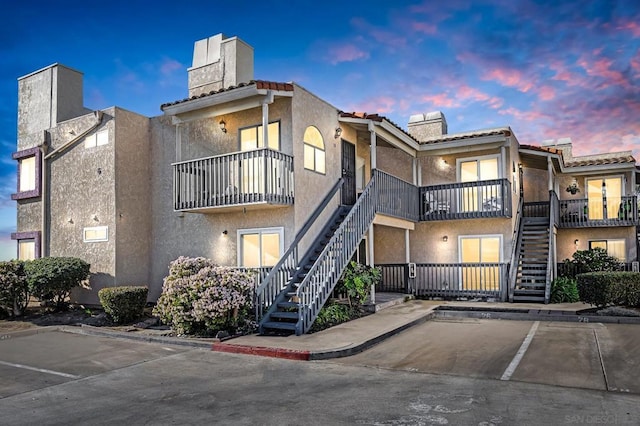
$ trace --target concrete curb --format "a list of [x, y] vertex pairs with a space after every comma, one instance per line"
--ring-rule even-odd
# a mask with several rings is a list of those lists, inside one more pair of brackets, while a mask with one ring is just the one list
[[69, 326], [60, 326], [56, 328], [60, 331], [77, 334], [127, 339], [145, 342], [159, 343], [205, 349], [210, 349], [212, 342], [211, 340], [205, 341], [199, 341], [191, 339], [163, 336], [156, 336], [145, 334], [126, 333], [110, 330], [106, 330], [102, 328], [86, 325], [83, 324], [81, 327]]
[[430, 310], [420, 317], [408, 323], [402, 325], [361, 343], [338, 349], [334, 349], [318, 351], [308, 350], [298, 350], [258, 346], [236, 345], [228, 343], [214, 343], [211, 347], [212, 351], [231, 353], [244, 354], [304, 361], [321, 360], [351, 356], [361, 352], [409, 328], [427, 321], [436, 315], [431, 308]]
[[47, 326], [45, 327], [35, 327], [24, 330], [20, 330], [11, 332], [5, 332], [0, 334], [0, 341], [14, 338], [23, 337], [55, 331], [59, 328], [56, 326]]
[[487, 319], [519, 320], [524, 321], [548, 321], [567, 322], [590, 323], [634, 324], [640, 324], [640, 317], [603, 316], [593, 315], [563, 314], [550, 311], [545, 311], [545, 313], [533, 313], [528, 310], [522, 310], [522, 312], [499, 312], [488, 310], [453, 310], [441, 309], [435, 311], [435, 318], [464, 318]]

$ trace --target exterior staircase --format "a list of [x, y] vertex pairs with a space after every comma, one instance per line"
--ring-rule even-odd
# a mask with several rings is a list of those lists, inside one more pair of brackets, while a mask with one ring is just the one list
[[513, 302], [545, 302], [545, 293], [548, 285], [549, 243], [549, 221], [548, 217], [525, 217], [523, 220], [520, 249], [518, 256], [518, 268], [513, 296]]
[[340, 206], [325, 226], [314, 243], [296, 267], [289, 280], [286, 289], [280, 293], [271, 307], [264, 316], [260, 324], [260, 334], [292, 334], [296, 332], [296, 326], [299, 318], [300, 300], [297, 291], [314, 264], [318, 259], [326, 246], [349, 212], [351, 206]]

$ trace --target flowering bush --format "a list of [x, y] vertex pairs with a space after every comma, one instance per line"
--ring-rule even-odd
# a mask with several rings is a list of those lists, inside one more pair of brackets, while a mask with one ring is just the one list
[[177, 334], [214, 335], [218, 331], [236, 332], [250, 326], [249, 316], [251, 312], [254, 287], [254, 282], [251, 274], [234, 268], [218, 266], [208, 259], [180, 257], [169, 265], [169, 274], [164, 281], [162, 293], [153, 311], [155, 315], [159, 316], [162, 322], [169, 325]]

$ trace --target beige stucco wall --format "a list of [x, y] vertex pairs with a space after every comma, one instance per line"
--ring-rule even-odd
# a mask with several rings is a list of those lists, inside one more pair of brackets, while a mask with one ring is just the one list
[[524, 202], [531, 202], [548, 201], [549, 199], [548, 171], [544, 170], [524, 167], [523, 171], [524, 187]]
[[150, 203], [149, 119], [145, 117], [116, 107], [115, 112], [115, 134], [114, 143], [115, 165], [115, 197], [114, 220], [116, 231], [116, 248], [115, 271], [116, 285], [147, 285], [149, 270], [151, 220]]
[[[107, 129], [109, 133], [109, 141], [107, 145], [85, 148], [83, 138], [47, 162], [49, 170], [50, 205], [48, 209], [50, 229], [50, 255], [78, 257], [91, 264], [91, 291], [85, 289], [74, 292], [74, 298], [83, 303], [98, 303], [97, 292], [101, 287], [115, 285], [116, 226], [115, 221], [115, 108], [108, 108], [104, 113], [101, 124], [88, 135]], [[52, 148], [58, 148], [90, 127], [96, 120], [92, 113], [75, 119], [67, 121], [50, 130]], [[108, 241], [83, 243], [83, 228], [97, 226], [108, 226]]]
[[[557, 233], [557, 255], [558, 263], [571, 257], [576, 250], [588, 250], [589, 246], [589, 241], [598, 240], [624, 239], [626, 250], [626, 262], [630, 262], [637, 259], [637, 254], [635, 236], [635, 227], [613, 227], [611, 228], [588, 228], [566, 229], [559, 229]], [[575, 244], [575, 239], [579, 240], [577, 247]]]

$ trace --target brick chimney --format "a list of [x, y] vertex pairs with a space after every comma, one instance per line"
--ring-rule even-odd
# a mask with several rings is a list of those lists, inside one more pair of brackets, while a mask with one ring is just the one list
[[448, 131], [446, 119], [443, 113], [438, 111], [420, 114], [411, 115], [408, 124], [408, 133], [420, 142], [438, 136], [446, 135]]
[[192, 67], [188, 69], [188, 77], [189, 97], [198, 95], [248, 82], [254, 78], [254, 56], [252, 47], [237, 37], [228, 38], [222, 34], [218, 34], [211, 37], [204, 39], [195, 42]]

